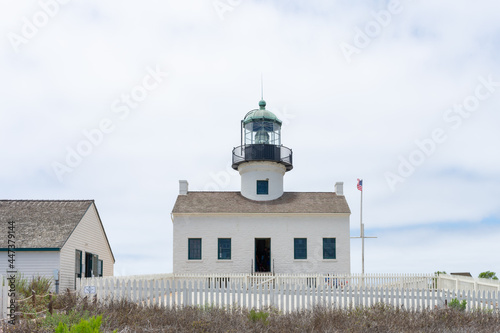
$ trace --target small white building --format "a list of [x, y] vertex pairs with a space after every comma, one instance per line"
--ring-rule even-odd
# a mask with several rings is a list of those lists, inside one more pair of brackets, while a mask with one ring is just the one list
[[349, 224], [350, 210], [343, 193], [343, 182], [335, 183], [335, 192], [283, 192], [283, 178], [286, 172], [292, 170], [292, 150], [281, 144], [281, 121], [271, 112], [267, 110], [265, 101], [260, 101], [259, 108], [248, 112], [242, 121], [241, 146], [233, 149], [232, 166], [241, 174], [241, 192], [189, 192], [187, 180], [180, 180], [180, 192], [172, 211], [173, 227], [173, 273], [255, 273], [262, 272], [285, 273], [350, 273], [350, 228]]
[[37, 275], [53, 278], [53, 290], [55, 286], [55, 279], [59, 280], [59, 290], [74, 289], [76, 279], [82, 277], [105, 276], [113, 276], [113, 272], [115, 260], [102, 223], [93, 200], [0, 200], [0, 223], [2, 230], [0, 234], [0, 273], [9, 275], [14, 272], [18, 272], [29, 278]]

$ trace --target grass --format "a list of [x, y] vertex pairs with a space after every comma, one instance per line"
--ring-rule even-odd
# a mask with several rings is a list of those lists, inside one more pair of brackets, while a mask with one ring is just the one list
[[41, 321], [40, 327], [43, 331], [44, 329], [48, 330], [52, 330], [56, 327], [61, 323], [67, 327], [71, 327], [77, 324], [82, 320], [86, 320], [90, 319], [89, 311], [84, 310], [80, 311], [73, 309], [66, 313], [65, 312], [53, 313], [52, 315], [48, 314], [43, 321]]
[[[26, 300], [18, 302], [17, 311], [24, 313], [26, 318], [35, 318], [39, 317], [39, 313], [47, 308], [49, 301], [48, 293], [52, 284], [52, 279], [44, 276], [33, 276], [29, 278], [24, 276], [23, 274], [17, 274], [15, 280], [17, 299], [26, 299]], [[32, 299], [27, 299], [25, 298], [31, 297], [34, 290], [36, 297], [35, 307], [33, 306]]]
[[288, 314], [279, 313], [276, 309], [269, 308], [256, 311], [238, 308], [222, 309], [210, 306], [167, 309], [156, 307], [142, 307], [127, 301], [116, 301], [105, 304], [68, 294], [58, 296], [55, 307], [59, 312], [42, 320], [18, 320], [17, 326], [6, 326], [3, 332], [54, 332], [59, 322], [63, 322], [69, 328], [82, 320], [102, 315], [101, 331], [106, 332], [166, 332], [311, 332], [478, 332], [497, 332], [500, 327], [500, 313], [496, 311], [475, 311], [469, 312], [454, 308], [427, 310], [415, 312], [380, 304], [367, 308], [355, 308], [348, 310], [317, 308], [312, 311], [301, 311]]

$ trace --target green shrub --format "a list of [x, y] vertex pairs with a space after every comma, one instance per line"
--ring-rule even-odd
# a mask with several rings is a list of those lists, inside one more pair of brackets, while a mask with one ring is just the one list
[[268, 324], [268, 320], [267, 320], [270, 314], [268, 312], [260, 311], [255, 311], [255, 309], [253, 309], [248, 313], [249, 320], [255, 323], [259, 321], [261, 321], [266, 325]]
[[498, 280], [498, 277], [497, 277], [495, 272], [487, 271], [485, 272], [481, 272], [478, 277], [481, 278], [496, 280]]
[[43, 320], [41, 324], [42, 327], [48, 330], [55, 330], [61, 323], [69, 327], [78, 324], [82, 320], [87, 320], [91, 317], [88, 311], [78, 311], [74, 309], [66, 313], [58, 313], [48, 314]]
[[455, 298], [450, 301], [449, 306], [450, 308], [462, 311], [465, 311], [467, 302], [466, 300], [462, 300], [462, 302], [461, 302], [456, 298]]
[[55, 333], [98, 333], [103, 332], [100, 330], [102, 318], [102, 315], [96, 317], [92, 317], [88, 320], [82, 319], [78, 324], [71, 326], [71, 329], [68, 329], [68, 326], [62, 322], [60, 322], [55, 331]]

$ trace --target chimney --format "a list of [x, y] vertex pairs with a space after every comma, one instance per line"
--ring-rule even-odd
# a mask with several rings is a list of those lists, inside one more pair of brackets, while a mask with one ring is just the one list
[[188, 193], [188, 184], [187, 180], [179, 180], [179, 195], [187, 195]]
[[343, 184], [345, 183], [341, 182], [336, 182], [335, 185], [335, 193], [338, 195], [342, 195], [342, 196], [344, 195], [343, 190]]

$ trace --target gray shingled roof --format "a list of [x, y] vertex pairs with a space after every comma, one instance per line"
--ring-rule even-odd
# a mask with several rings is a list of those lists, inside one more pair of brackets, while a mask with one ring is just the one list
[[62, 248], [62, 247], [93, 202], [93, 200], [49, 201], [27, 200], [0, 200], [0, 239], [0, 248], [7, 248], [8, 240], [7, 242], [8, 221], [15, 221], [15, 244], [16, 248]]
[[282, 197], [271, 201], [258, 201], [250, 200], [242, 196], [240, 192], [188, 192], [188, 195], [179, 195], [174, 206], [172, 213], [232, 213], [236, 214], [241, 213], [350, 213], [350, 209], [344, 196], [338, 196], [334, 193], [330, 192], [285, 192]]

